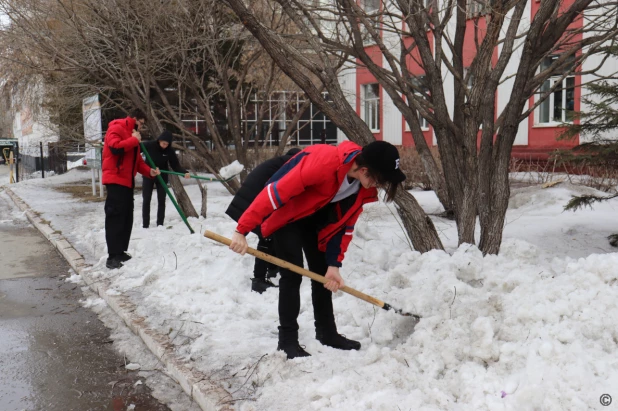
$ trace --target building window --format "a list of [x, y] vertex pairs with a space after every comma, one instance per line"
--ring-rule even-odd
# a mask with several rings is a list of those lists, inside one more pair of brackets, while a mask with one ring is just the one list
[[[559, 73], [557, 73], [542, 84], [539, 90], [539, 98], [550, 90], [555, 87], [554, 91], [538, 106], [538, 124], [568, 123], [573, 121], [574, 115], [575, 91], [575, 76], [562, 77], [568, 71], [572, 71], [572, 65], [569, 65], [566, 69]], [[540, 67], [541, 71], [545, 70], [551, 66], [559, 56], [549, 56], [544, 59]]]
[[[364, 11], [368, 15], [379, 13], [380, 9], [380, 4], [381, 0], [362, 0], [361, 6]], [[366, 45], [375, 44], [374, 40], [368, 30], [364, 23], [361, 27], [361, 33], [363, 40], [363, 44]], [[371, 20], [371, 24], [374, 31], [380, 32], [380, 16], [379, 16], [368, 17], [373, 20]]]
[[[337, 128], [312, 102], [305, 111], [304, 110], [296, 124], [292, 124], [292, 120], [301, 109], [307, 97], [302, 93], [296, 92], [282, 91], [273, 93], [268, 96], [253, 94], [243, 113], [243, 120], [249, 133], [248, 137], [250, 144], [265, 144], [269, 146], [278, 145], [288, 127], [292, 126], [292, 132], [287, 144], [302, 146], [311, 145], [320, 143], [337, 144]], [[259, 109], [265, 103], [264, 115], [262, 122], [262, 129], [259, 133], [260, 137], [257, 142], [258, 133], [256, 128]], [[323, 93], [325, 100], [332, 101], [327, 93]]]
[[361, 114], [363, 119], [369, 127], [372, 132], [380, 132], [380, 107], [379, 88], [379, 84], [366, 84], [361, 86]]
[[374, 13], [380, 10], [380, 0], [363, 0], [362, 3], [362, 7], [364, 11], [368, 14]]
[[[427, 98], [429, 95], [429, 88], [426, 82], [426, 76], [422, 75], [423, 76], [415, 76], [412, 80], [417, 90], [414, 91], [415, 95], [419, 96], [421, 98]], [[419, 120], [420, 126], [423, 131], [427, 131], [429, 128], [429, 124], [427, 120], [419, 114]], [[410, 131], [410, 127], [407, 121], [405, 121], [405, 131]]]
[[467, 0], [467, 9], [466, 13], [468, 18], [472, 18], [487, 14], [489, 11], [488, 5], [485, 0]]

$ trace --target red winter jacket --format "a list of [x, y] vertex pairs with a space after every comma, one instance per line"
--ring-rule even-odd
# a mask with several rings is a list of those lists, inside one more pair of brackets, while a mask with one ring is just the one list
[[[354, 159], [361, 151], [361, 147], [353, 142], [345, 142], [336, 147], [328, 145], [316, 145], [308, 147], [291, 159], [275, 174], [241, 217], [236, 230], [245, 235], [261, 224], [261, 232], [266, 237], [288, 224], [308, 216], [327, 206], [337, 193], [347, 173], [354, 164]], [[377, 192], [375, 188], [366, 189], [361, 186], [357, 195], [334, 204], [336, 215], [334, 221], [329, 221], [318, 233], [318, 248], [326, 253], [328, 266], [340, 266], [352, 237], [354, 225], [366, 203], [377, 201]]]
[[132, 136], [135, 124], [135, 119], [128, 117], [110, 122], [105, 136], [102, 161], [102, 181], [104, 185], [109, 184], [116, 184], [132, 188], [134, 187], [134, 178], [137, 172], [151, 179], [150, 172], [151, 168], [146, 165], [140, 154], [140, 147], [138, 139]]

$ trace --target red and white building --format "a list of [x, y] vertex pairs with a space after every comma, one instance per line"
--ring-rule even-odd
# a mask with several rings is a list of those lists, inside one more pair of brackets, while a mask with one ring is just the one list
[[[520, 124], [513, 150], [513, 156], [530, 159], [544, 159], [552, 150], [570, 148], [584, 142], [579, 136], [567, 141], [557, 139], [565, 124], [571, 121], [573, 111], [585, 111], [582, 95], [587, 90], [579, 86], [595, 79], [592, 75], [574, 75], [561, 80], [560, 76], [546, 81], [540, 91], [547, 90], [557, 81], [562, 81], [562, 85], [525, 120]], [[401, 114], [370, 72], [364, 67], [358, 66], [343, 71], [340, 76], [340, 81], [345, 91], [350, 97], [349, 101], [369, 126], [377, 139], [382, 139], [401, 146], [414, 146], [411, 133]], [[514, 52], [504, 74], [504, 80], [497, 90], [496, 114], [500, 114], [507, 105], [514, 82], [514, 75], [518, 66], [521, 47]], [[464, 47], [464, 66], [471, 64], [476, 49], [475, 45], [473, 24], [478, 24], [482, 31], [485, 21], [482, 16], [477, 19], [469, 19]], [[529, 20], [520, 24], [520, 31], [529, 23], [539, 8], [541, 0], [529, 0], [524, 14]], [[376, 45], [368, 45], [366, 49], [375, 62], [383, 67], [388, 67], [387, 63]], [[422, 121], [424, 137], [430, 146], [435, 146], [436, 142], [432, 126]], [[601, 74], [615, 73], [618, 69], [618, 61], [608, 59], [600, 69]], [[599, 65], [603, 58], [599, 56], [590, 58], [583, 63], [580, 71], [585, 72]], [[447, 96], [453, 92], [453, 77], [444, 68], [444, 90]], [[368, 11], [381, 7], [384, 2], [377, 0], [361, 0], [362, 6]], [[423, 69], [410, 58], [408, 69], [412, 74], [420, 77], [424, 74]], [[585, 16], [573, 23], [572, 27], [580, 27], [591, 20]], [[484, 7], [474, 0], [469, 0], [469, 9]], [[393, 51], [399, 50], [399, 37], [394, 37], [392, 43], [395, 47]], [[526, 110], [534, 104], [536, 96], [529, 99]], [[384, 42], [388, 45], [388, 33], [382, 32]], [[500, 51], [498, 47], [494, 56], [494, 63], [498, 58]], [[544, 64], [549, 64], [555, 56], [550, 56]], [[566, 0], [565, 8], [575, 0]], [[339, 140], [346, 138], [339, 130]], [[443, 49], [448, 52], [446, 44]]]

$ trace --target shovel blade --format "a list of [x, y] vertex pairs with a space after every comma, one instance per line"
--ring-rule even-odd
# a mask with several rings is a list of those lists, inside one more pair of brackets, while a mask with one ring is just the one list
[[421, 317], [419, 315], [406, 312], [398, 308], [396, 308], [386, 303], [384, 303], [383, 309], [388, 310], [394, 311], [394, 312], [403, 316], [409, 317], [413, 317], [416, 321], [420, 321]]

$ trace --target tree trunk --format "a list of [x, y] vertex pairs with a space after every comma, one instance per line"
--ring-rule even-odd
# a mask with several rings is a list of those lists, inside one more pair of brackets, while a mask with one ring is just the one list
[[494, 179], [491, 198], [489, 200], [491, 207], [491, 213], [481, 213], [480, 219], [481, 227], [481, 235], [479, 249], [485, 254], [498, 254], [502, 239], [506, 212], [508, 208], [508, 204], [510, 196], [510, 189], [508, 179], [508, 173], [504, 179], [504, 173], [499, 173], [500, 177]]
[[[462, 194], [461, 192], [462, 198], [459, 212], [457, 213], [456, 220], [458, 231], [458, 244], [460, 245], [464, 243], [475, 244], [475, 234], [478, 198], [477, 194], [478, 190], [476, 181], [472, 182], [465, 185]], [[475, 177], [470, 180], [477, 180]]]
[[203, 184], [202, 184], [200, 180], [197, 180], [198, 185], [201, 193], [201, 197], [202, 199], [200, 215], [205, 218], [207, 218], [207, 186]]
[[[497, 254], [500, 249], [510, 194], [509, 175], [508, 176], [512, 144], [498, 144], [494, 147], [497, 155], [493, 155], [492, 150], [481, 150], [481, 170], [493, 170], [492, 173], [479, 173], [481, 195], [479, 199], [479, 217], [481, 228], [481, 236], [479, 248], [484, 254]], [[514, 140], [518, 126], [507, 126], [497, 138], [501, 140]]]
[[181, 210], [182, 210], [186, 217], [193, 217], [198, 218], [198, 215], [191, 201], [177, 175], [169, 175], [169, 180], [172, 187], [178, 204]]
[[464, 145], [464, 138], [456, 136], [444, 129], [436, 128], [436, 132], [444, 174], [449, 196], [454, 205], [455, 219], [458, 231], [458, 244], [467, 243], [474, 244], [477, 209], [477, 186], [476, 165], [472, 155]]
[[444, 250], [443, 246], [440, 240], [432, 220], [427, 216], [413, 196], [405, 190], [400, 190], [395, 199], [398, 213], [413, 245], [414, 249], [422, 253], [435, 249]]

